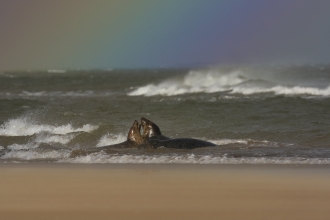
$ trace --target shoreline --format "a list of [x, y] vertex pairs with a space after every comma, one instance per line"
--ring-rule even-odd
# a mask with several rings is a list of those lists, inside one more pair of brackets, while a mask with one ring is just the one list
[[2, 163], [0, 167], [0, 214], [5, 219], [155, 219], [217, 219], [221, 218], [232, 219], [330, 219], [330, 211], [328, 207], [330, 203], [330, 165], [207, 165], [173, 164], [60, 164], [50, 163], [16, 164]]
[[169, 170], [207, 170], [214, 171], [220, 169], [224, 171], [236, 171], [240, 172], [244, 170], [254, 171], [252, 172], [272, 171], [286, 173], [292, 171], [308, 175], [313, 174], [312, 171], [318, 173], [323, 173], [330, 176], [330, 164], [197, 164], [175, 163], [72, 163], [40, 162], [27, 163], [23, 162], [13, 162], [6, 162], [4, 163], [0, 163], [0, 169], [17, 168], [25, 168], [29, 169], [33, 168], [38, 169], [86, 169], [134, 169], [138, 170], [142, 169]]

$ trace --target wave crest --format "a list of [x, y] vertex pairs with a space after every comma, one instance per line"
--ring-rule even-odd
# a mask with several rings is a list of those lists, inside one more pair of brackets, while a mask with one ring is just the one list
[[210, 93], [224, 91], [228, 90], [232, 86], [239, 84], [247, 80], [243, 75], [241, 71], [235, 71], [228, 74], [223, 74], [219, 72], [215, 71], [202, 72], [196, 71], [190, 71], [187, 75], [180, 79], [169, 79], [157, 85], [153, 84], [149, 84], [145, 86], [140, 87], [127, 94], [130, 96], [138, 96], [142, 95], [147, 96], [153, 96], [157, 95], [170, 96], [183, 94], [190, 93], [198, 93], [203, 92]]
[[127, 137], [125, 135], [121, 134], [107, 134], [103, 136], [102, 136], [97, 145], [95, 146], [97, 147], [101, 147], [115, 144], [126, 141], [127, 139]]
[[81, 127], [76, 128], [71, 125], [73, 124], [68, 124], [64, 125], [56, 126], [44, 124], [38, 124], [31, 121], [28, 118], [24, 117], [23, 118], [13, 119], [6, 122], [0, 126], [0, 135], [5, 136], [27, 136], [40, 133], [43, 132], [47, 132], [53, 134], [65, 134], [73, 132], [83, 131], [85, 132], [89, 132], [98, 128], [98, 126], [90, 125], [91, 124], [86, 124]]
[[323, 81], [321, 85], [317, 83], [321, 80], [316, 78], [315, 82], [310, 82], [311, 79], [299, 79], [300, 75], [295, 76], [295, 80], [293, 80], [287, 76], [272, 74], [264, 74], [249, 72], [238, 70], [237, 71], [225, 72], [217, 70], [210, 70], [206, 71], [192, 71], [180, 78], [174, 78], [168, 79], [158, 84], [150, 84], [139, 87], [128, 93], [129, 96], [154, 96], [158, 95], [165, 96], [171, 96], [195, 93], [205, 93], [226, 92], [230, 94], [251, 95], [255, 94], [270, 93], [277, 95], [296, 95], [319, 96], [326, 97], [330, 96], [330, 81], [327, 85], [327, 81]]

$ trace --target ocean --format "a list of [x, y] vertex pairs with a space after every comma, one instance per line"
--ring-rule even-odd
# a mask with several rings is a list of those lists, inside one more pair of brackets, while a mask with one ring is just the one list
[[[225, 66], [190, 69], [86, 70], [61, 70], [0, 72], [0, 163], [162, 163], [207, 164], [330, 164], [330, 66]], [[89, 154], [74, 156], [73, 151], [96, 148], [125, 141], [129, 130], [134, 120], [139, 120], [142, 116], [158, 124], [164, 135], [173, 138], [184, 137], [202, 139], [216, 144], [219, 146], [188, 150], [181, 150], [160, 148], [155, 150], [115, 149], [111, 152], [97, 151]]]

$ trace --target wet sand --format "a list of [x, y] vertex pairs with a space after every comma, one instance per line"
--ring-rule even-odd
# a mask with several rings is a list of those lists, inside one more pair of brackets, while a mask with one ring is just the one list
[[48, 164], [0, 164], [0, 213], [1, 219], [127, 219], [247, 219], [255, 220], [274, 219], [330, 219], [330, 166], [260, 165], [117, 165], [110, 164], [102, 165]]

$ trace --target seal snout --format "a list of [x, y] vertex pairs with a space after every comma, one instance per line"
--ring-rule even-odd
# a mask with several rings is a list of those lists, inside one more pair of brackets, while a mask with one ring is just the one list
[[141, 117], [141, 126], [143, 129], [142, 136], [145, 138], [149, 138], [154, 136], [161, 135], [161, 132], [159, 128], [156, 124], [149, 120], [143, 117]]
[[137, 128], [139, 128], [140, 127], [138, 121], [136, 120], [134, 120], [133, 126]]
[[140, 129], [141, 127], [136, 119], [133, 123], [132, 127], [131, 127], [129, 132], [128, 135], [127, 139], [131, 141], [134, 145], [142, 144], [143, 142], [143, 138], [140, 133]]

